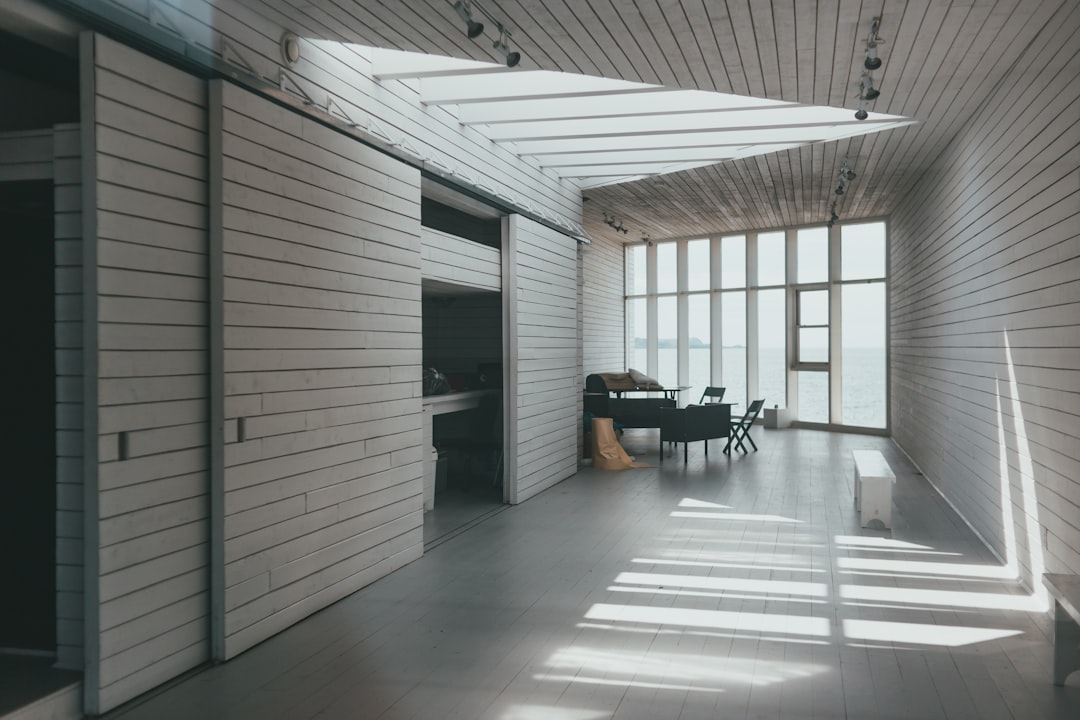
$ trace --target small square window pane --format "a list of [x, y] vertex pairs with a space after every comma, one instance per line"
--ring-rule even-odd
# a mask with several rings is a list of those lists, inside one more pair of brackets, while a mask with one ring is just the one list
[[825, 363], [829, 361], [828, 334], [828, 328], [799, 328], [799, 362], [806, 363]]

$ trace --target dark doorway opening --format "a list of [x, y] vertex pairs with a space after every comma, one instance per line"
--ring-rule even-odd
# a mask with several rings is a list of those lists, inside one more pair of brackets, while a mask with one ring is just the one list
[[6, 380], [3, 419], [0, 429], [0, 453], [4, 466], [0, 488], [0, 554], [6, 591], [0, 594], [0, 649], [52, 653], [56, 651], [56, 414], [54, 318], [54, 244], [53, 189], [51, 181], [0, 183], [0, 231], [6, 271], [0, 291], [7, 317], [3, 330], [5, 351], [0, 354], [0, 376]]

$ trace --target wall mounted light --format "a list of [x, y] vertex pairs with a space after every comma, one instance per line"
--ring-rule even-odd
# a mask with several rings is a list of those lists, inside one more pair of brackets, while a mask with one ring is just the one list
[[476, 22], [472, 17], [471, 9], [468, 3], [463, 0], [458, 0], [453, 6], [455, 11], [461, 20], [466, 23], [467, 37], [473, 39], [481, 35], [484, 29], [484, 25], [480, 22]]

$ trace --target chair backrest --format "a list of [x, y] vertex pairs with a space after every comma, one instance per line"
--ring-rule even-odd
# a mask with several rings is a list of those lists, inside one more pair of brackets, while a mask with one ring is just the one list
[[707, 386], [704, 391], [698, 404], [704, 404], [707, 397], [710, 402], [720, 402], [725, 394], [726, 388], [724, 387], [717, 387]]
[[751, 402], [740, 423], [744, 425], [750, 425], [754, 423], [764, 404], [764, 399], [759, 399]]

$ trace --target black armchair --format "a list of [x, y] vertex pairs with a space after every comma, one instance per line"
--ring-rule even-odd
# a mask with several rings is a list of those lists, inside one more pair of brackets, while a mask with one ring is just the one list
[[731, 430], [730, 404], [692, 405], [685, 408], [660, 408], [660, 458], [663, 462], [665, 442], [684, 442], [684, 464], [687, 460], [688, 442], [705, 441], [705, 454], [707, 458], [708, 440], [728, 437]]

